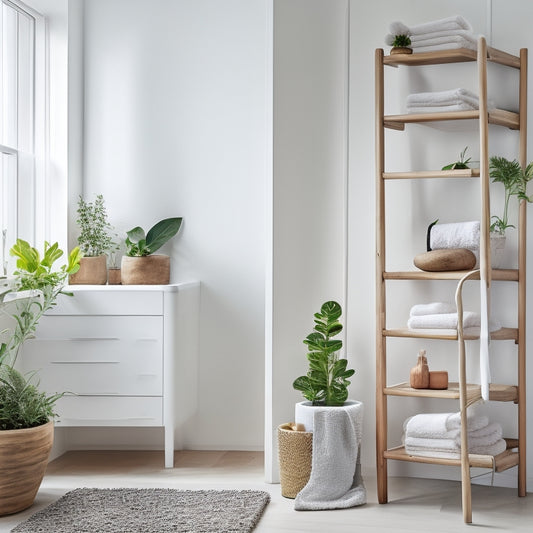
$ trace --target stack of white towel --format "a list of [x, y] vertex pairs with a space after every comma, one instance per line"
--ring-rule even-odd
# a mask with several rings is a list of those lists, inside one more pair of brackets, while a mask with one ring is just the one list
[[[441, 302], [434, 302], [427, 304], [418, 304], [413, 306], [410, 311], [410, 317], [407, 323], [409, 329], [434, 329], [441, 330], [445, 329], [456, 330], [458, 321], [457, 313], [455, 305], [451, 303]], [[479, 335], [481, 323], [481, 317], [480, 313], [468, 311], [463, 311], [463, 330], [466, 335]], [[496, 331], [502, 327], [498, 320], [490, 318], [489, 323], [489, 332]]]
[[[410, 94], [407, 98], [407, 111], [410, 113], [422, 113], [443, 112], [466, 111], [479, 109], [479, 99], [477, 95], [467, 89], [459, 88], [444, 91], [426, 92]], [[487, 102], [490, 109], [494, 108], [493, 102]]]
[[473, 33], [473, 29], [470, 23], [460, 16], [454, 16], [412, 26], [408, 26], [400, 22], [394, 22], [389, 26], [390, 33], [386, 38], [387, 44], [392, 44], [395, 35], [409, 35], [411, 40], [411, 47], [414, 53], [421, 52], [427, 52], [439, 50], [465, 48], [476, 50], [478, 36]]
[[[407, 419], [404, 423], [403, 443], [407, 454], [415, 456], [435, 457], [455, 459], [460, 457], [461, 447], [461, 424], [460, 413], [433, 413], [431, 414], [419, 414]], [[470, 454], [491, 455], [497, 455], [506, 450], [506, 443], [502, 436], [502, 427], [497, 423], [489, 423], [487, 416], [479, 416], [469, 413], [467, 418], [468, 434], [468, 450]]]

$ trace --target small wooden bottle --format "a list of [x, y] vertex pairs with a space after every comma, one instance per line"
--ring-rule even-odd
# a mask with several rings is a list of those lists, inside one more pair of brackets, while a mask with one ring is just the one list
[[417, 365], [411, 369], [410, 374], [410, 386], [415, 389], [424, 389], [429, 387], [429, 382], [430, 377], [429, 368], [427, 363], [426, 352], [425, 350], [420, 350], [418, 357]]

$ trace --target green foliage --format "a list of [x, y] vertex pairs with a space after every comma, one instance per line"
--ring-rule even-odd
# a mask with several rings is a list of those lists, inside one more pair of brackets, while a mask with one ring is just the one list
[[105, 254], [113, 248], [115, 244], [110, 233], [113, 228], [108, 221], [103, 195], [97, 195], [94, 202], [88, 202], [84, 200], [82, 196], [79, 197], [77, 213], [78, 217], [76, 221], [80, 229], [80, 234], [78, 238], [78, 244], [84, 256], [91, 257], [95, 257]]
[[338, 406], [343, 404], [348, 398], [348, 392], [347, 388], [350, 383], [349, 379], [356, 371], [352, 369], [347, 369], [347, 360], [338, 358], [338, 352], [342, 347], [342, 340], [331, 339], [342, 331], [343, 327], [339, 320], [342, 313], [341, 305], [334, 301], [328, 301], [322, 305], [320, 312], [314, 315], [314, 332], [310, 333], [303, 342], [308, 346], [309, 351], [307, 355], [309, 363], [309, 369], [306, 375], [298, 377], [293, 383], [294, 388], [302, 392], [304, 397], [315, 405]]
[[470, 156], [469, 158], [465, 160], [465, 155], [468, 148], [468, 146], [460, 153], [459, 160], [446, 166], [442, 167], [442, 170], [466, 169], [470, 168], [469, 164], [471, 160]]
[[17, 269], [14, 273], [15, 283], [14, 292], [27, 291], [26, 296], [5, 303], [5, 291], [0, 298], [0, 312], [7, 314], [14, 320], [14, 329], [7, 341], [0, 344], [0, 429], [18, 429], [36, 426], [46, 422], [53, 414], [54, 404], [63, 394], [49, 396], [39, 391], [32, 382], [34, 374], [27, 377], [20, 374], [14, 367], [20, 349], [24, 342], [33, 335], [41, 316], [55, 305], [57, 296], [62, 292], [69, 275], [78, 271], [81, 252], [76, 246], [69, 255], [67, 264], [54, 271], [52, 266], [63, 254], [56, 242], [52, 245], [45, 241], [43, 257], [37, 250], [24, 240], [19, 239], [9, 252], [17, 258]]
[[26, 378], [11, 366], [3, 365], [0, 368], [0, 430], [9, 430], [30, 428], [44, 424], [55, 415], [54, 410], [55, 402], [64, 394], [57, 394], [49, 396], [38, 390], [36, 385], [30, 382], [33, 376]]
[[175, 217], [162, 220], [156, 224], [145, 234], [144, 230], [140, 227], [136, 227], [127, 232], [127, 237], [125, 241], [126, 245], [126, 255], [135, 257], [142, 256], [147, 256], [155, 252], [175, 235], [179, 231], [182, 221], [182, 217]]
[[528, 183], [533, 177], [533, 163], [529, 163], [524, 171], [517, 160], [510, 161], [503, 157], [494, 156], [490, 158], [489, 170], [493, 183], [499, 182], [503, 184], [505, 190], [504, 209], [502, 217], [494, 216], [490, 218], [494, 220], [490, 227], [490, 232], [496, 232], [503, 235], [508, 227], [516, 227], [508, 222], [508, 209], [511, 196], [516, 196], [519, 201], [523, 200], [530, 203], [533, 199], [527, 195], [527, 187]]
[[391, 45], [394, 47], [409, 47], [411, 44], [411, 40], [408, 34], [399, 34], [395, 35]]

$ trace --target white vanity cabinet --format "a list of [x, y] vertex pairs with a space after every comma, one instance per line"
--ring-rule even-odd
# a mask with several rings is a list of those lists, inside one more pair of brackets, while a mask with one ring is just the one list
[[181, 343], [183, 331], [189, 334], [197, 329], [197, 306], [199, 282], [159, 286], [70, 286], [66, 289], [74, 296], [59, 295], [57, 306], [41, 318], [34, 338], [26, 342], [21, 359], [24, 371], [38, 371], [40, 387], [48, 393], [68, 392], [57, 404], [57, 427], [104, 426], [136, 427], [141, 426], [164, 427], [165, 439], [165, 467], [173, 467], [176, 394], [175, 373], [180, 371], [175, 366], [180, 357], [190, 359], [196, 356], [192, 353], [180, 354], [180, 350], [191, 350], [192, 343]]

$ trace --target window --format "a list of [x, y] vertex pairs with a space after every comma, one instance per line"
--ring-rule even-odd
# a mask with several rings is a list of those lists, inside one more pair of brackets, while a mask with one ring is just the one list
[[40, 16], [19, 2], [8, 0], [1, 0], [0, 23], [1, 43], [0, 66], [0, 186], [1, 199], [0, 204], [0, 222], [2, 233], [2, 274], [6, 273], [9, 256], [8, 250], [19, 236], [34, 243], [36, 228], [36, 191], [40, 189], [39, 180], [45, 179], [39, 170], [42, 166], [44, 120], [40, 119], [44, 114], [41, 108], [44, 95], [44, 83], [40, 90], [36, 82], [40, 78], [37, 58], [39, 49], [44, 49], [37, 41], [37, 36], [45, 34], [38, 27], [44, 23]]

